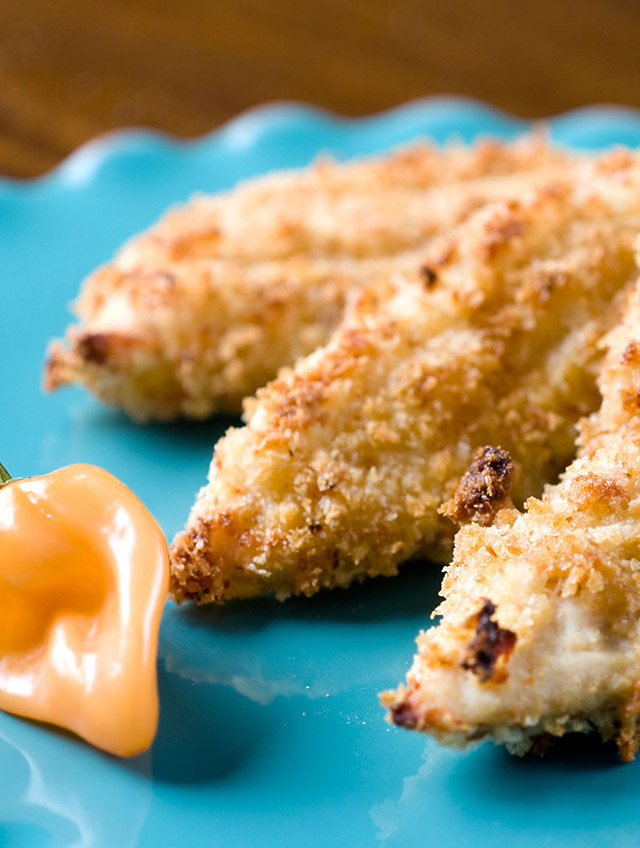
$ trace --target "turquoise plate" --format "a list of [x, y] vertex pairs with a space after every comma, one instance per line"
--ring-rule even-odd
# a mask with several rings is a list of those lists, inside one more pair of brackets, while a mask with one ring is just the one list
[[[128, 762], [114, 759], [69, 736], [4, 714], [0, 715], [0, 847], [5, 848], [220, 846], [295, 848], [321, 846], [541, 846], [635, 846], [640, 844], [640, 764], [620, 766], [610, 748], [585, 739], [563, 743], [545, 760], [516, 759], [489, 745], [464, 754], [439, 748], [432, 740], [387, 726], [375, 695], [402, 680], [413, 653], [413, 641], [437, 601], [439, 575], [433, 567], [409, 566], [399, 578], [280, 604], [268, 598], [211, 610], [167, 605], [160, 634], [159, 669], [161, 720], [153, 750]], [[154, 512], [169, 537], [183, 524], [194, 493], [204, 480], [213, 443], [229, 422], [140, 427], [74, 389], [47, 397], [39, 390], [41, 365], [48, 339], [61, 333], [68, 320], [67, 307], [83, 276], [112, 253], [126, 237], [152, 222], [165, 207], [197, 190], [214, 191], [269, 169], [305, 165], [323, 150], [342, 158], [386, 149], [417, 137], [471, 139], [479, 135], [514, 136], [529, 124], [474, 102], [450, 98], [422, 101], [365, 119], [345, 120], [305, 106], [277, 105], [254, 110], [201, 140], [184, 144], [149, 132], [120, 132], [85, 145], [50, 175], [32, 182], [0, 182], [2, 377], [1, 458], [16, 475], [38, 474], [75, 461], [99, 463], [124, 480]], [[556, 141], [581, 148], [597, 148], [613, 143], [640, 144], [640, 114], [620, 108], [592, 107], [549, 120]]]

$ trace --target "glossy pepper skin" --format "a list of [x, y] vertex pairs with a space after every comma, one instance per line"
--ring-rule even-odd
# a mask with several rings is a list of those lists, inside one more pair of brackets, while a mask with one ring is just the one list
[[133, 756], [150, 746], [157, 728], [158, 710], [156, 663], [159, 625], [169, 581], [168, 545], [155, 519], [126, 486], [103, 469], [88, 465], [72, 465], [43, 476], [11, 480], [0, 487], [0, 710], [65, 727], [99, 748], [120, 756]]

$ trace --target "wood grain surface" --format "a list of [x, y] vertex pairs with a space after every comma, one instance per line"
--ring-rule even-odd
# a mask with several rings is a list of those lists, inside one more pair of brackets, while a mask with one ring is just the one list
[[640, 107], [640, 63], [637, 58], [640, 32], [640, 3], [634, 0], [427, 0], [134, 0], [0, 0], [0, 173], [30, 177], [49, 169], [83, 141], [114, 127], [134, 125], [156, 127], [186, 137], [206, 132], [248, 107], [266, 101], [289, 99], [309, 101], [349, 115], [368, 114], [426, 94], [459, 93], [482, 98], [525, 117], [541, 116], [592, 102], [618, 102]]

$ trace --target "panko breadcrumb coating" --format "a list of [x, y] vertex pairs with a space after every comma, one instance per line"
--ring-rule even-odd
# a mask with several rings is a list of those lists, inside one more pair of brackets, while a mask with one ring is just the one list
[[519, 753], [571, 731], [598, 731], [605, 739], [615, 737], [622, 760], [633, 759], [640, 740], [640, 288], [638, 283], [630, 297], [624, 321], [607, 336], [608, 353], [599, 379], [602, 401], [600, 411], [581, 425], [581, 455], [565, 472], [559, 485], [547, 488], [542, 500], [530, 499], [523, 514], [513, 509], [500, 511], [492, 527], [470, 524], [457, 533], [453, 563], [447, 570], [442, 592], [445, 599], [435, 613], [443, 617], [439, 625], [419, 635], [417, 653], [405, 686], [382, 696], [392, 721], [402, 726], [428, 732], [443, 743], [459, 747], [489, 738]]
[[323, 587], [344, 586], [367, 575], [394, 574], [401, 562], [413, 556], [448, 557], [455, 525], [438, 510], [451, 495], [480, 445], [495, 444], [508, 451], [514, 462], [514, 501], [520, 503], [563, 469], [574, 453], [575, 421], [598, 406], [594, 374], [599, 337], [617, 315], [615, 295], [628, 283], [634, 268], [632, 243], [640, 224], [640, 158], [616, 153], [585, 167], [578, 177], [540, 187], [518, 199], [485, 206], [434, 246], [421, 270], [392, 278], [362, 293], [357, 307], [326, 346], [284, 372], [246, 405], [247, 427], [230, 430], [215, 448], [208, 485], [201, 490], [186, 527], [172, 545], [172, 591], [176, 600], [219, 601], [270, 591], [281, 597], [299, 593], [309, 595]]
[[537, 136], [509, 144], [485, 142], [472, 147], [435, 148], [424, 144], [378, 159], [340, 165], [322, 160], [307, 170], [261, 178], [215, 197], [199, 197], [166, 215], [160, 222], [125, 246], [110, 263], [89, 276], [74, 307], [80, 323], [69, 328], [65, 341], [50, 346], [44, 385], [50, 389], [77, 381], [108, 403], [119, 406], [137, 419], [203, 418], [217, 411], [239, 412], [242, 399], [274, 377], [281, 366], [288, 365], [325, 343], [341, 318], [349, 295], [380, 275], [418, 266], [426, 242], [490, 199], [518, 195], [525, 187], [576, 166], [576, 157], [551, 148]]

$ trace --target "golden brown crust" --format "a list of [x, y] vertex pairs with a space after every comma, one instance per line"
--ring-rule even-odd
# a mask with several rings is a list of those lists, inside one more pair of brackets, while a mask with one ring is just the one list
[[325, 343], [340, 320], [350, 294], [377, 277], [420, 267], [426, 241], [494, 198], [519, 193], [532, 183], [576, 166], [575, 160], [534, 138], [511, 144], [483, 143], [475, 147], [440, 150], [423, 145], [374, 160], [338, 165], [325, 160], [304, 171], [260, 178], [216, 197], [199, 197], [165, 215], [154, 227], [128, 243], [110, 263], [89, 276], [74, 307], [80, 324], [69, 329], [64, 343], [54, 343], [49, 351], [44, 383], [48, 390], [79, 381], [106, 402], [123, 407], [132, 417], [169, 419], [179, 415], [200, 418], [217, 411], [239, 412], [241, 400], [275, 376], [277, 370]]
[[[512, 509], [500, 515], [492, 528], [471, 524], [458, 532], [453, 562], [444, 579], [440, 625], [419, 635], [418, 651], [404, 687], [383, 696], [391, 720], [410, 713], [411, 727], [431, 733], [446, 744], [462, 745], [487, 737], [506, 744], [521, 754], [541, 735], [559, 736], [570, 731], [596, 730], [605, 738], [616, 737], [622, 760], [632, 760], [640, 741], [640, 581], [640, 417], [626, 399], [640, 387], [640, 331], [640, 282], [629, 296], [624, 319], [607, 337], [608, 352], [599, 380], [603, 400], [599, 412], [581, 424], [580, 455], [567, 469], [558, 485], [548, 488], [541, 500], [530, 499], [523, 514]], [[481, 679], [468, 672], [468, 622], [481, 597], [490, 597], [499, 611], [500, 623], [514, 633], [517, 640], [508, 658], [508, 676]]]
[[395, 276], [364, 292], [348, 318], [326, 346], [282, 373], [246, 406], [247, 427], [230, 431], [216, 446], [208, 485], [201, 491], [186, 528], [174, 541], [172, 590], [177, 600], [220, 601], [263, 592], [311, 594], [322, 587], [343, 586], [367, 576], [395, 574], [399, 563], [414, 555], [447, 558], [454, 527], [437, 509], [451, 496], [479, 446], [500, 443], [521, 470], [513, 488], [518, 503], [555, 476], [573, 454], [574, 422], [598, 403], [594, 377], [599, 335], [616, 316], [615, 295], [630, 278], [634, 266], [632, 240], [637, 230], [639, 164], [636, 159], [623, 175], [601, 177], [596, 168], [577, 181], [555, 182], [518, 200], [496, 204], [478, 211], [455, 231], [433, 245], [426, 263], [438, 273], [438, 285], [425, 289], [422, 272]]

